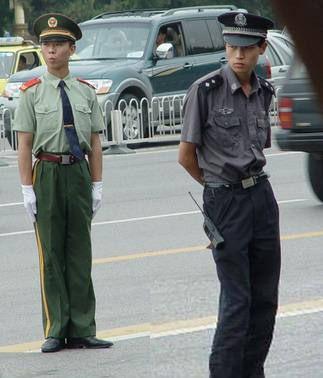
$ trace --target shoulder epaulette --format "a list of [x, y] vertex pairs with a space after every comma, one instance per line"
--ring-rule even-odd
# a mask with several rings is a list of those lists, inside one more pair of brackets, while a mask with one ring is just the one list
[[41, 82], [40, 78], [35, 78], [33, 79], [32, 79], [28, 81], [21, 85], [21, 87], [19, 88], [21, 91], [25, 91], [29, 88], [37, 84], [41, 83]]
[[262, 87], [263, 87], [269, 91], [270, 91], [272, 95], [275, 95], [275, 90], [272, 84], [268, 81], [259, 76], [258, 75], [258, 79]]
[[78, 78], [77, 79], [78, 81], [89, 86], [91, 88], [96, 89], [93, 85], [86, 81], [82, 79]]
[[219, 87], [223, 83], [223, 79], [221, 75], [217, 74], [212, 77], [208, 78], [204, 80], [198, 84], [199, 88], [203, 89], [208, 91], [209, 90]]

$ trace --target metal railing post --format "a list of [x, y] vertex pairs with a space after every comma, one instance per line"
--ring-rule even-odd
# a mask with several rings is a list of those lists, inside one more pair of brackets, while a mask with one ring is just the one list
[[135, 153], [135, 151], [131, 150], [124, 144], [123, 135], [122, 112], [119, 110], [112, 110], [111, 113], [111, 120], [112, 138], [116, 143], [117, 144], [111, 146], [103, 152], [104, 155], [117, 154], [124, 154]]
[[[1, 143], [3, 146], [3, 151], [5, 151], [5, 145], [6, 141], [4, 121], [4, 115], [6, 110], [3, 105], [0, 105], [0, 135], [2, 140]], [[0, 166], [8, 166], [8, 163], [5, 162], [0, 159]], [[0, 146], [0, 152], [1, 150], [1, 144]]]

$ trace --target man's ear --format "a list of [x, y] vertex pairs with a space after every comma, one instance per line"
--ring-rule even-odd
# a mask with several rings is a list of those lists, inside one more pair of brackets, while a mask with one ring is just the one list
[[267, 46], [268, 45], [266, 41], [265, 41], [259, 46], [260, 48], [260, 55], [264, 54], [265, 50], [266, 50]]
[[75, 52], [76, 46], [76, 45], [71, 43], [70, 46], [72, 56]]

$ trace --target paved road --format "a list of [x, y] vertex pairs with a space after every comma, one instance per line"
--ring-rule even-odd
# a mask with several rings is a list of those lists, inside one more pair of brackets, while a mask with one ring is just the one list
[[[138, 150], [136, 154], [119, 156], [104, 156], [104, 205], [93, 222], [93, 277], [97, 299], [97, 321], [98, 335], [116, 341], [112, 350], [93, 351], [83, 350], [63, 351], [49, 356], [38, 353], [42, 340], [38, 261], [32, 226], [23, 208], [15, 156], [10, 154], [0, 154], [0, 159], [9, 162], [9, 167], [0, 167], [0, 248], [1, 254], [0, 275], [1, 279], [0, 294], [0, 378], [64, 378], [129, 378], [198, 378], [207, 377], [208, 355], [215, 327], [219, 287], [210, 253], [205, 247], [207, 241], [201, 228], [201, 216], [186, 192], [191, 191], [200, 201], [201, 189], [177, 164], [177, 145]], [[305, 171], [306, 155], [301, 153], [282, 153], [275, 146], [266, 152], [271, 181], [280, 206], [283, 255], [280, 308], [275, 337], [267, 364], [267, 378], [323, 378], [323, 265], [322, 250], [323, 228], [323, 206], [316, 200], [309, 187]]]

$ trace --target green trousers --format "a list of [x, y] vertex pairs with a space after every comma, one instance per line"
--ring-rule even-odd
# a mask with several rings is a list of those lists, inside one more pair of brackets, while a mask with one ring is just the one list
[[92, 336], [96, 334], [95, 318], [95, 297], [91, 277], [92, 257], [91, 248], [92, 190], [89, 168], [86, 160], [70, 165], [62, 165], [46, 161], [36, 160], [33, 171], [33, 183], [37, 201], [37, 219], [35, 227], [37, 243], [39, 254], [44, 333], [46, 338], [51, 337], [63, 338], [68, 337], [81, 337]]

